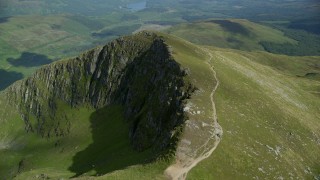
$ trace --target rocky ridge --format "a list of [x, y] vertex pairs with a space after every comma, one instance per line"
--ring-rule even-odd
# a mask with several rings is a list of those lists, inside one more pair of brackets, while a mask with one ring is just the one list
[[124, 106], [125, 117], [130, 125], [130, 132], [129, 136], [133, 146], [137, 150], [141, 151], [151, 147], [163, 149], [171, 145], [175, 142], [186, 117], [183, 110], [185, 101], [196, 88], [187, 80], [188, 73], [171, 56], [170, 49], [162, 38], [152, 32], [140, 32], [135, 35], [116, 39], [105, 46], [93, 49], [75, 58], [59, 61], [41, 68], [30, 78], [17, 82], [6, 90], [9, 101], [17, 107], [24, 122], [26, 131], [37, 133], [43, 137], [64, 136], [68, 134], [71, 126], [64, 110], [65, 106], [76, 108], [82, 106], [98, 109], [110, 105], [120, 105]]

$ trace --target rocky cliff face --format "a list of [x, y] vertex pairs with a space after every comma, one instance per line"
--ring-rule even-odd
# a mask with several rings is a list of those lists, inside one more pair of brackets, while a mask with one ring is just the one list
[[88, 106], [98, 109], [110, 105], [123, 105], [125, 112], [125, 116], [130, 126], [130, 132], [129, 136], [135, 149], [143, 150], [152, 146], [162, 149], [168, 146], [175, 136], [175, 129], [181, 125], [185, 119], [183, 110], [184, 102], [194, 90], [193, 86], [185, 80], [187, 75], [186, 71], [172, 58], [169, 48], [162, 39], [155, 34], [147, 32], [142, 32], [135, 35], [117, 39], [103, 47], [91, 50], [73, 59], [60, 61], [41, 68], [32, 77], [14, 84], [7, 91], [9, 100], [17, 106], [24, 121], [26, 130], [40, 134], [42, 137], [61, 136], [68, 134], [70, 125], [63, 107], [68, 106], [75, 108], [82, 106]]

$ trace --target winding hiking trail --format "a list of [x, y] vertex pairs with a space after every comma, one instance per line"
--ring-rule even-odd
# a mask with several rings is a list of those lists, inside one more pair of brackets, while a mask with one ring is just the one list
[[[209, 119], [197, 120], [188, 120], [186, 123], [186, 127], [182, 136], [181, 142], [178, 145], [176, 153], [176, 163], [170, 166], [165, 170], [165, 174], [168, 179], [177, 180], [182, 180], [186, 179], [188, 172], [200, 162], [205, 159], [209, 157], [217, 147], [220, 142], [223, 131], [220, 125], [218, 124], [216, 110], [214, 100], [214, 95], [219, 85], [219, 81], [217, 78], [216, 73], [213, 66], [211, 66], [209, 62], [213, 59], [212, 53], [207, 49], [203, 48], [202, 50], [208, 54], [210, 58], [206, 62], [211, 69], [213, 76], [215, 80], [215, 84], [213, 89], [210, 95], [212, 106], [212, 114]], [[190, 138], [197, 134], [198, 138]], [[200, 141], [200, 145], [198, 141]]]

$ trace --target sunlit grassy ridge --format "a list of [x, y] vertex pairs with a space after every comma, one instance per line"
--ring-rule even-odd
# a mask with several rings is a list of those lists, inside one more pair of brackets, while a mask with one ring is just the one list
[[[320, 141], [320, 118], [319, 88], [320, 82], [296, 77], [295, 73], [301, 71], [300, 67], [309, 63], [306, 59], [311, 61], [315, 58], [319, 61], [319, 57], [304, 57], [300, 65], [295, 67], [300, 57], [277, 56], [264, 53], [249, 53], [230, 50], [212, 49], [211, 52], [214, 56], [212, 63], [220, 81], [220, 85], [215, 95], [215, 100], [219, 121], [224, 130], [223, 140], [211, 157], [199, 164], [190, 174], [189, 179], [232, 179], [236, 177], [240, 179], [267, 178], [304, 178], [311, 179], [320, 175], [320, 157], [319, 153]], [[288, 67], [285, 74], [281, 71], [285, 63]], [[283, 62], [282, 66], [278, 66], [278, 61]], [[262, 64], [269, 64], [268, 66]]]

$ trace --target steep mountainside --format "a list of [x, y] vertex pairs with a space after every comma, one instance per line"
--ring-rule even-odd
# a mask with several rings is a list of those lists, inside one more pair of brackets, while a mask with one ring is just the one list
[[[19, 109], [22, 117], [26, 125], [26, 130], [40, 134], [43, 137], [58, 136], [62, 136], [68, 133], [70, 126], [65, 114], [60, 112], [60, 103], [76, 108], [82, 105], [89, 105], [98, 109], [108, 105], [118, 104], [124, 106], [125, 117], [131, 124], [130, 135], [134, 148], [138, 150], [143, 150], [150, 147], [156, 143], [158, 148], [162, 149], [167, 146], [171, 137], [176, 136], [170, 132], [176, 127], [182, 124], [184, 120], [182, 109], [184, 100], [189, 97], [194, 88], [182, 79], [188, 74], [172, 59], [166, 44], [154, 34], [150, 33], [140, 33], [139, 35], [119, 39], [102, 48], [98, 48], [90, 51], [72, 60], [58, 62], [43, 68], [36, 72], [33, 76], [10, 87], [7, 92], [10, 100], [15, 104], [19, 105]], [[62, 127], [61, 124], [67, 124]]]
[[[150, 32], [140, 32], [135, 35], [120, 38], [104, 46], [93, 49], [73, 59], [62, 60], [43, 67], [32, 76], [14, 84], [1, 94], [1, 105], [3, 109], [0, 118], [2, 126], [0, 139], [2, 160], [0, 174], [9, 178], [15, 176], [23, 178], [41, 175], [38, 171], [49, 177], [77, 177], [85, 174], [94, 175], [105, 174], [129, 166], [154, 162], [162, 175], [168, 161], [155, 161], [159, 155], [171, 155], [183, 130], [185, 120], [203, 118], [207, 121], [211, 121], [211, 101], [203, 101], [209, 98], [214, 85], [211, 69], [205, 62], [207, 58], [205, 53], [193, 45], [164, 36]], [[199, 146], [202, 142], [194, 138], [193, 141], [197, 141]], [[204, 132], [208, 131], [215, 127], [210, 126]], [[49, 166], [56, 170], [45, 170]], [[18, 134], [25, 134], [25, 136], [15, 136]], [[63, 159], [61, 164], [57, 159]], [[198, 78], [204, 80], [199, 82]], [[38, 150], [29, 151], [34, 148]], [[115, 150], [117, 155], [113, 156]]]

